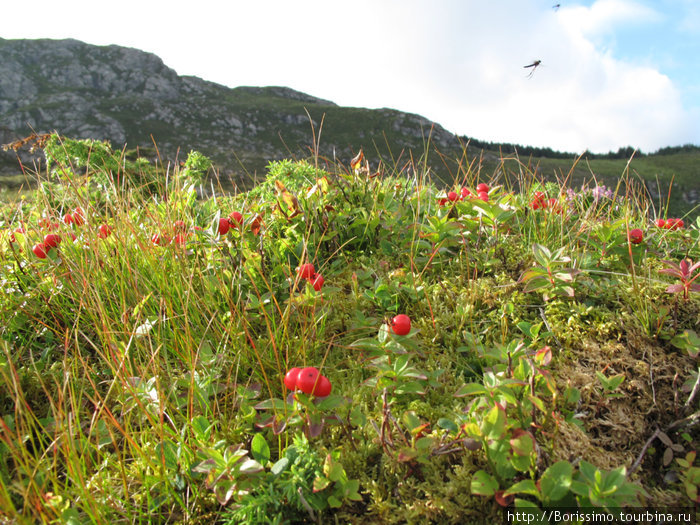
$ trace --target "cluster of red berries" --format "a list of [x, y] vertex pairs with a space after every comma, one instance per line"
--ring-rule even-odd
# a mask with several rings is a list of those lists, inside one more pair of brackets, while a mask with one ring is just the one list
[[[37, 222], [40, 228], [49, 232], [44, 236], [43, 241], [35, 244], [32, 248], [32, 252], [40, 259], [45, 259], [53, 248], [57, 248], [62, 241], [62, 237], [57, 233], [50, 233], [59, 229], [60, 224], [47, 218], [42, 218]], [[63, 223], [69, 226], [82, 226], [85, 222], [85, 215], [82, 209], [78, 207], [71, 213], [66, 213], [63, 217]], [[101, 224], [98, 229], [98, 237], [105, 239], [111, 234], [112, 230], [107, 224]], [[23, 234], [27, 233], [24, 227], [19, 227], [10, 234], [10, 243], [16, 243], [15, 233]], [[66, 233], [74, 242], [77, 238], [71, 230]]]
[[[446, 198], [440, 198], [438, 202], [440, 206], [444, 206], [449, 202], [461, 201], [467, 198], [474, 196], [468, 188], [462, 187], [459, 194], [457, 192], [453, 191], [448, 192]], [[477, 198], [485, 202], [489, 202], [489, 195], [490, 187], [483, 182], [476, 186]]]
[[539, 191], [536, 191], [533, 196], [533, 200], [532, 200], [530, 205], [533, 210], [544, 209], [551, 208], [556, 210], [558, 203], [557, 199], [553, 198], [547, 199], [544, 193]]
[[666, 219], [657, 219], [655, 223], [659, 228], [676, 230], [684, 227], [684, 222], [682, 219], [672, 218]]
[[302, 369], [294, 367], [287, 372], [284, 378], [284, 383], [286, 388], [292, 391], [298, 390], [306, 394], [312, 395], [316, 397], [324, 397], [329, 396], [332, 390], [332, 386], [328, 378], [320, 374], [318, 370], [314, 367], [307, 367]]
[[306, 280], [311, 284], [315, 291], [320, 291], [323, 286], [325, 281], [322, 275], [316, 272], [313, 263], [306, 263], [301, 265], [297, 268], [297, 272], [300, 278]]
[[[173, 223], [173, 230], [175, 234], [172, 238], [168, 235], [163, 233], [154, 233], [151, 239], [152, 243], [159, 246], [170, 244], [172, 242], [179, 246], [185, 246], [188, 236], [192, 233], [186, 231], [187, 227], [185, 221], [178, 220]], [[218, 222], [217, 233], [222, 236], [227, 234], [231, 228], [240, 228], [243, 222], [243, 217], [240, 212], [235, 211], [227, 217], [221, 217]], [[202, 228], [198, 226], [193, 226], [193, 231], [202, 231]]]

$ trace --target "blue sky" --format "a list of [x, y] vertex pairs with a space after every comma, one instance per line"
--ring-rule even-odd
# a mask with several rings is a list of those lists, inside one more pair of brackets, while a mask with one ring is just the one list
[[[0, 38], [74, 38], [98, 45], [117, 44], [153, 52], [178, 73], [192, 75], [233, 87], [241, 85], [284, 85], [346, 106], [389, 107], [420, 114], [453, 132], [483, 140], [511, 142], [577, 152], [587, 149], [603, 152], [631, 145], [648, 152], [670, 145], [700, 142], [700, 0], [346, 0], [168, 1], [121, 0], [109, 12], [89, 0], [33, 1], [31, 18], [21, 1], [2, 6]], [[539, 59], [541, 64], [529, 79], [523, 66]]]

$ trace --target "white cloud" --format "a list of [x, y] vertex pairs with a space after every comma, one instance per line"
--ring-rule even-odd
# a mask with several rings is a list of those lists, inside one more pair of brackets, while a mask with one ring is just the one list
[[646, 23], [659, 20], [662, 15], [653, 9], [643, 4], [630, 0], [598, 0], [589, 7], [582, 6], [562, 7], [559, 13], [559, 18], [568, 26], [577, 27], [580, 32], [587, 35], [595, 35], [607, 32], [612, 32], [621, 26]]

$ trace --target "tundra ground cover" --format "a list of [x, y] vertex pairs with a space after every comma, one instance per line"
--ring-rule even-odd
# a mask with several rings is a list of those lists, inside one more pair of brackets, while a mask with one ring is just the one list
[[360, 154], [348, 167], [286, 161], [270, 164], [267, 179], [250, 192], [198, 201], [195, 188], [210, 164], [196, 152], [173, 171], [127, 160], [102, 143], [53, 138], [45, 146], [50, 173], [34, 196], [6, 205], [0, 216], [0, 315], [0, 510], [9, 519], [52, 522], [325, 523], [499, 523], [503, 508], [592, 507], [603, 510], [642, 505], [690, 507], [697, 503], [700, 466], [696, 464], [699, 374], [699, 223], [658, 227], [641, 197], [623, 183], [615, 191], [577, 200], [562, 185], [540, 183], [526, 170], [495, 175], [463, 169], [448, 192], [436, 189], [418, 162], [409, 171], [374, 172]]

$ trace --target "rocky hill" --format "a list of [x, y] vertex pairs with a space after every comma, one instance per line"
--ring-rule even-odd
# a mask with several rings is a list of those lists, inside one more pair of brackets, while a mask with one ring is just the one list
[[[372, 110], [340, 107], [333, 103], [283, 87], [239, 87], [233, 89], [191, 76], [180, 76], [153, 54], [118, 46], [94, 46], [74, 40], [0, 40], [0, 143], [5, 144], [29, 134], [54, 131], [76, 138], [108, 139], [116, 147], [153, 147], [154, 141], [161, 154], [171, 159], [196, 149], [211, 157], [223, 171], [238, 174], [259, 172], [270, 160], [293, 156], [304, 157], [310, 154], [313, 139], [309, 114], [317, 129], [323, 118], [321, 154], [347, 161], [361, 147], [377, 156], [391, 153], [395, 156], [410, 149], [419, 154], [424, 151], [427, 138], [448, 155], [457, 155], [460, 150], [459, 138], [420, 116], [387, 109]], [[0, 169], [4, 172], [18, 172], [14, 152], [4, 152]]]

